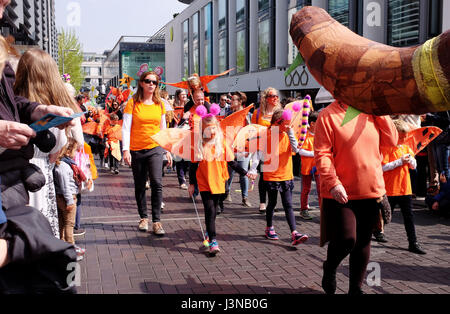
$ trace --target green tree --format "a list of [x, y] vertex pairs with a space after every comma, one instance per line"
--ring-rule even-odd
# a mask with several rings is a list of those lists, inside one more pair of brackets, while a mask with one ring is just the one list
[[59, 68], [60, 73], [63, 74], [63, 58], [64, 60], [64, 72], [70, 74], [71, 78], [71, 83], [78, 92], [83, 84], [84, 78], [84, 74], [81, 65], [83, 61], [83, 55], [82, 46], [78, 39], [73, 30], [66, 31], [62, 28], [58, 37], [58, 52], [59, 58], [58, 62]]

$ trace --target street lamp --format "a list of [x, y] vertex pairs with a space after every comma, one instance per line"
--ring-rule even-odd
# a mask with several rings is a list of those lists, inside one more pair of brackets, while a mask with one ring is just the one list
[[76, 52], [78, 50], [74, 49], [63, 49], [62, 52], [62, 72], [64, 73], [62, 73], [64, 76], [65, 72], [65, 67], [64, 62], [65, 52], [68, 51]]

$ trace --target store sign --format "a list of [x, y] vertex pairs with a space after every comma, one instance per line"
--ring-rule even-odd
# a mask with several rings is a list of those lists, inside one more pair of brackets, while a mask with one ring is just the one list
[[285, 83], [287, 87], [292, 87], [307, 86], [309, 82], [309, 76], [305, 66], [301, 67], [303, 68], [298, 68], [285, 77]]

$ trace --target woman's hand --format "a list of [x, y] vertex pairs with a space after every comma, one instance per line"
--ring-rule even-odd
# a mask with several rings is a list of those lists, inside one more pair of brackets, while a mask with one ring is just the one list
[[124, 150], [126, 151], [123, 151], [123, 158], [126, 164], [130, 166], [131, 166], [131, 155], [129, 151], [128, 150]]
[[189, 197], [190, 197], [192, 198], [194, 194], [195, 190], [195, 185], [191, 184], [190, 184], [188, 189]]
[[253, 173], [247, 173], [247, 175], [246, 175], [249, 179], [254, 180], [257, 178], [257, 174]]
[[334, 199], [341, 204], [345, 204], [348, 203], [348, 197], [345, 189], [342, 185], [338, 185], [329, 191]]
[[8, 255], [7, 244], [6, 240], [2, 239], [0, 239], [0, 269], [8, 263]]
[[35, 131], [28, 126], [28, 125], [17, 122], [12, 121], [0, 120], [0, 147], [8, 149], [18, 150], [29, 143], [30, 139], [35, 137], [36, 135]]
[[171, 153], [170, 152], [166, 152], [166, 157], [168, 162], [167, 166], [170, 167], [171, 167], [173, 162]]
[[[36, 121], [38, 120], [47, 114], [52, 114], [64, 117], [68, 117], [74, 114], [73, 110], [69, 108], [51, 105], [40, 105], [36, 107], [36, 108], [33, 112], [31, 118]], [[74, 127], [75, 125], [75, 119], [72, 119], [72, 120], [66, 123], [59, 126], [58, 127], [59, 129], [63, 129], [67, 127]]]
[[438, 202], [434, 202], [432, 206], [433, 211], [434, 210], [438, 210], [439, 208], [439, 203]]

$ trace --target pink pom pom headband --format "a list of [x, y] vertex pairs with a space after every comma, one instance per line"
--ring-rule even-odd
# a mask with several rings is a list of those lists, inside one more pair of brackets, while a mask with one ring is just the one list
[[196, 114], [202, 118], [202, 119], [210, 117], [214, 117], [218, 115], [220, 112], [220, 106], [216, 104], [212, 104], [210, 108], [210, 113], [208, 113], [208, 111], [206, 107], [202, 105], [197, 107], [196, 112]]

